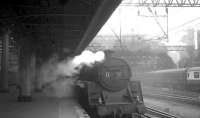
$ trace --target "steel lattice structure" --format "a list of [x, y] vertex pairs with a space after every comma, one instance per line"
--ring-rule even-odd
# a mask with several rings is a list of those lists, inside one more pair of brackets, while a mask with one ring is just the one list
[[147, 7], [200, 7], [200, 0], [140, 0], [136, 2], [130, 1], [130, 0], [128, 1], [123, 1], [121, 5], [124, 6], [132, 6]]

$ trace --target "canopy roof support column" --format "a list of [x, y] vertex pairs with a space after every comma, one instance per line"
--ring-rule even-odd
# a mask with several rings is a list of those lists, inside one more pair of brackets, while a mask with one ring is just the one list
[[21, 90], [19, 95], [18, 97], [18, 101], [23, 102], [33, 101], [32, 100], [32, 94], [31, 96], [32, 90], [32, 82], [35, 78], [35, 60], [36, 62], [35, 55], [27, 48], [29, 47], [24, 46], [24, 47], [20, 49], [20, 54], [19, 61], [20, 59], [19, 64], [20, 64], [19, 71], [20, 77], [19, 75], [20, 85]]
[[2, 47], [3, 51], [2, 49], [1, 65], [1, 92], [8, 92], [8, 64], [9, 48], [9, 36], [10, 32], [8, 30], [2, 37]]

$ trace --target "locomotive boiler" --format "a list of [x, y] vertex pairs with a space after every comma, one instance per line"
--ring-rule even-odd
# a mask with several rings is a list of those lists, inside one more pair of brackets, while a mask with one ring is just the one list
[[129, 65], [123, 60], [115, 57], [107, 56], [106, 55], [106, 59], [103, 62], [94, 64], [94, 66], [92, 67], [86, 67], [88, 66], [83, 67], [80, 73], [79, 78], [76, 85], [77, 87], [77, 97], [80, 104], [85, 108], [88, 113], [92, 118], [105, 117], [113, 117], [122, 118], [124, 117], [129, 118], [133, 118], [135, 114], [136, 115], [139, 115], [144, 114], [145, 110], [145, 106], [144, 106], [142, 93], [141, 86], [139, 81], [130, 81], [131, 75], [131, 71]]

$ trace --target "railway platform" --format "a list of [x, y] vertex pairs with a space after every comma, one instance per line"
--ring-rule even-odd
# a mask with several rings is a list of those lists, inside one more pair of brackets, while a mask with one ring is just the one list
[[0, 117], [3, 118], [77, 118], [81, 117], [85, 115], [81, 108], [76, 101], [72, 98], [58, 98], [48, 97], [42, 94], [35, 94], [32, 102], [18, 102], [14, 96], [9, 93], [0, 93]]

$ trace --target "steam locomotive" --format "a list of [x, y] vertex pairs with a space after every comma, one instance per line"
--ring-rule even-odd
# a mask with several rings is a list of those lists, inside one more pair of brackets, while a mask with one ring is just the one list
[[131, 71], [129, 66], [124, 60], [114, 57], [110, 56], [106, 56], [106, 59], [102, 62], [97, 63], [92, 67], [86, 67], [88, 66], [83, 67], [80, 73], [79, 78], [76, 84], [78, 100], [81, 105], [85, 108], [87, 112], [92, 118], [96, 118], [100, 117], [102, 118], [107, 117], [112, 118], [133, 118], [134, 116], [138, 116], [145, 113], [145, 107], [144, 105], [142, 92], [140, 82], [138, 81], [130, 81], [131, 75]]

